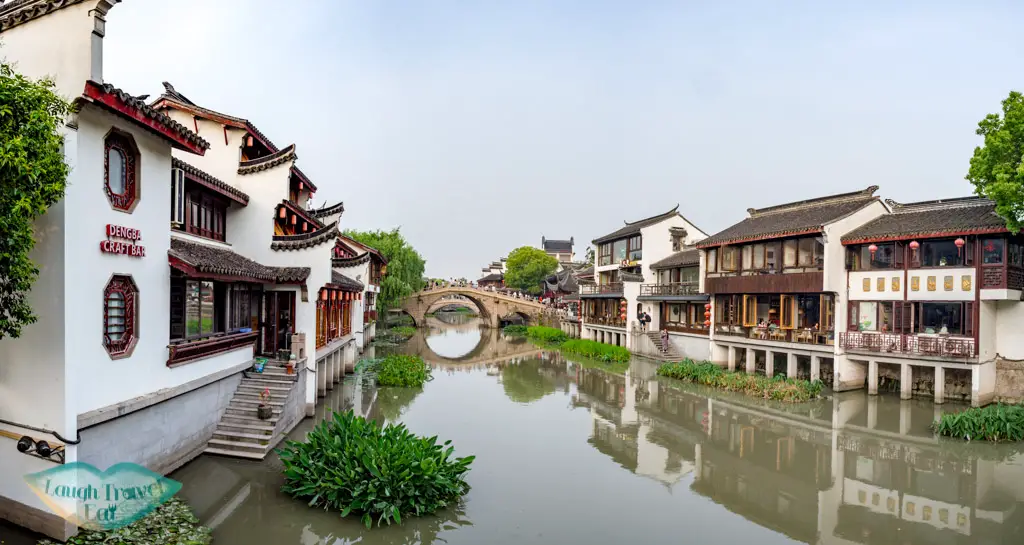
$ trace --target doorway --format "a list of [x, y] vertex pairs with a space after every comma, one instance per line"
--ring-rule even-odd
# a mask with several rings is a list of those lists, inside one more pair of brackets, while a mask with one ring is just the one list
[[264, 293], [263, 340], [263, 354], [276, 357], [278, 350], [291, 350], [291, 336], [294, 332], [295, 292], [276, 292], [272, 291]]

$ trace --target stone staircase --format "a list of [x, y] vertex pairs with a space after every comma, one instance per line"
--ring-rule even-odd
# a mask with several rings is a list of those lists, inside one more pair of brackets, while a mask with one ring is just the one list
[[664, 351], [660, 332], [656, 331], [650, 331], [645, 333], [657, 350], [657, 354], [643, 354], [644, 357], [658, 361], [665, 362], [677, 362], [686, 358], [681, 354], [669, 343], [669, 347], [667, 352]]
[[[257, 460], [263, 460], [283, 432], [279, 425], [286, 402], [297, 385], [299, 374], [287, 374], [284, 362], [271, 360], [265, 365], [263, 373], [247, 371], [225, 411], [204, 452], [211, 454]], [[257, 408], [260, 402], [260, 395], [265, 389], [269, 390], [273, 416], [266, 420], [260, 420], [257, 416]]]

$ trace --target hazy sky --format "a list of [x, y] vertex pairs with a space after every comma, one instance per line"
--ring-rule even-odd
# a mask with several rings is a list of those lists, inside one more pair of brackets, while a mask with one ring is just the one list
[[743, 218], [746, 209], [879, 185], [881, 196], [908, 201], [967, 195], [972, 187], [963, 179], [974, 145], [976, 123], [1013, 89], [1024, 89], [1024, 2], [915, 2], [837, 2], [524, 0], [502, 1], [127, 0], [109, 12], [105, 45], [106, 80], [135, 94], [158, 94], [165, 79], [198, 103], [252, 121], [278, 145], [296, 143], [301, 167], [319, 187], [317, 202], [345, 200], [344, 227], [367, 229], [398, 227], [426, 258], [429, 276], [479, 278], [482, 266], [521, 245], [539, 245], [540, 237], [576, 239], [580, 257], [589, 241], [632, 220], [662, 212], [679, 203], [683, 214], [710, 235]]

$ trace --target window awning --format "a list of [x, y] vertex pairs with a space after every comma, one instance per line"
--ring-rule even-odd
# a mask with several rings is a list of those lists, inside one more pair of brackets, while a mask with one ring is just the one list
[[172, 237], [170, 250], [168, 252], [169, 265], [189, 276], [228, 281], [245, 281], [261, 283], [292, 284], [304, 284], [310, 273], [310, 267], [279, 267], [265, 266], [226, 249], [220, 248]]

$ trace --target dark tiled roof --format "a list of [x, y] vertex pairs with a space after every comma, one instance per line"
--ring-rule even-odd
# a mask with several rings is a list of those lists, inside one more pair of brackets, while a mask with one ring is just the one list
[[499, 273], [493, 273], [485, 276], [479, 279], [478, 282], [486, 282], [499, 281], [503, 280], [503, 274]]
[[547, 252], [558, 253], [571, 253], [574, 245], [573, 239], [567, 240], [560, 240], [544, 239], [542, 236], [542, 242], [543, 250]]
[[310, 214], [317, 218], [324, 218], [336, 214], [340, 214], [345, 211], [343, 202], [338, 202], [337, 204], [330, 206], [322, 206], [321, 208], [309, 210]]
[[[195, 148], [206, 150], [210, 148], [210, 143], [191, 130], [172, 119], [164, 113], [148, 105], [142, 100], [112, 85], [88, 80], [85, 85], [84, 97], [95, 102], [95, 97], [102, 97], [106, 95], [113, 99], [114, 103], [118, 102], [124, 106], [119, 106], [121, 113], [132, 112], [132, 118], [140, 121], [149, 120], [166, 129], [172, 134]], [[167, 139], [167, 134], [160, 134]], [[181, 147], [180, 142], [174, 147]], [[97, 91], [99, 95], [91, 95]], [[191, 149], [181, 148], [191, 152]]]
[[275, 209], [275, 214], [279, 214], [280, 207], [286, 208], [305, 220], [311, 224], [316, 231], [325, 225], [309, 211], [301, 208], [291, 201], [287, 199], [283, 199], [281, 203]]
[[240, 161], [237, 173], [240, 175], [250, 174], [270, 169], [287, 162], [296, 160], [295, 145], [293, 144], [287, 147], [269, 155], [248, 161]]
[[152, 104], [156, 105], [162, 101], [169, 101], [200, 114], [204, 114], [209, 117], [219, 118], [230, 123], [233, 126], [237, 128], [244, 128], [252, 133], [273, 152], [277, 152], [280, 149], [256, 127], [246, 119], [221, 113], [198, 105], [180, 93], [168, 82], [162, 82], [165, 92]]
[[579, 287], [575, 272], [568, 268], [564, 269], [548, 277], [544, 282], [544, 290], [548, 292], [557, 293], [555, 292], [570, 293], [578, 292]]
[[588, 266], [577, 271], [577, 275], [581, 277], [586, 276], [593, 276], [595, 271], [593, 265], [588, 265]]
[[0, 33], [13, 27], [43, 16], [63, 8], [80, 3], [83, 0], [9, 0], [5, 2], [0, 0]]
[[172, 237], [168, 255], [177, 259], [201, 273], [228, 275], [252, 279], [256, 281], [283, 283], [305, 282], [310, 273], [309, 267], [277, 267], [265, 266], [226, 249], [206, 245]]
[[695, 249], [687, 249], [672, 254], [665, 258], [652, 264], [650, 267], [653, 269], [662, 269], [689, 266], [694, 266], [699, 265], [699, 258], [700, 260], [699, 250]]
[[317, 187], [297, 166], [293, 166], [291, 170], [293, 175], [299, 178], [299, 180], [305, 183], [308, 187], [311, 192], [317, 192]]
[[663, 220], [678, 214], [679, 205], [676, 205], [673, 209], [665, 213], [654, 216], [633, 222], [624, 222], [625, 226], [613, 232], [593, 240], [593, 244], [599, 244], [623, 238], [637, 234], [639, 234], [642, 228], [655, 224]]
[[247, 204], [249, 200], [249, 196], [245, 193], [201, 170], [175, 157], [172, 157], [172, 167], [181, 169], [192, 178], [200, 182], [205, 186], [218, 192], [242, 204]]
[[354, 257], [346, 258], [332, 258], [332, 266], [337, 267], [351, 267], [360, 265], [368, 262], [371, 258], [371, 254], [367, 253], [362, 253], [362, 254]]
[[624, 282], [643, 282], [644, 280], [642, 274], [632, 273], [621, 271], [619, 275], [620, 280]]
[[340, 234], [336, 222], [316, 231], [297, 235], [274, 235], [270, 249], [280, 251], [299, 250], [319, 245], [336, 239]]
[[855, 229], [841, 238], [844, 243], [850, 243], [962, 234], [971, 234], [1001, 232], [1007, 231], [1005, 220], [995, 213], [995, 203], [987, 199], [979, 197], [960, 198], [902, 204], [890, 200], [886, 201], [892, 209], [892, 213], [877, 218]]
[[357, 291], [361, 291], [365, 286], [360, 282], [350, 278], [340, 272], [332, 271], [332, 284], [346, 290]]
[[811, 199], [760, 209], [748, 209], [749, 217], [730, 227], [697, 243], [699, 248], [756, 240], [776, 238], [801, 234], [819, 233], [825, 225], [838, 220], [878, 200], [874, 195], [878, 186], [870, 186], [864, 190]]

